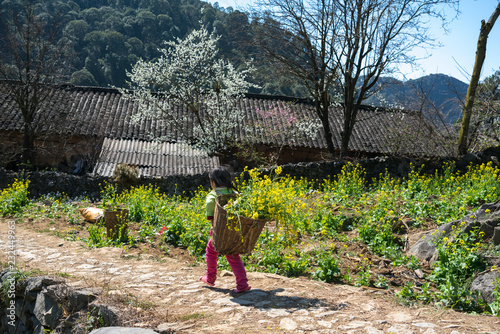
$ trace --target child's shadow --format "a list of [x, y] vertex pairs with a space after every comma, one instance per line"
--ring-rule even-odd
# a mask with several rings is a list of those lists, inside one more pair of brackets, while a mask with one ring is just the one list
[[244, 306], [252, 307], [260, 309], [297, 309], [295, 308], [306, 309], [316, 307], [324, 307], [330, 310], [339, 310], [346, 307], [346, 304], [331, 304], [325, 299], [301, 297], [295, 296], [278, 295], [276, 294], [285, 291], [282, 287], [277, 289], [267, 291], [259, 289], [254, 289], [240, 293], [234, 293], [233, 290], [211, 287], [206, 287], [213, 291], [230, 295], [232, 297], [229, 300], [234, 303]]

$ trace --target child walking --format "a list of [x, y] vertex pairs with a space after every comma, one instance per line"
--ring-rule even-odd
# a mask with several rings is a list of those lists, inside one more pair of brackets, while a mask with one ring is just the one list
[[[219, 194], [234, 194], [236, 190], [231, 180], [231, 176], [227, 169], [223, 167], [219, 167], [212, 170], [209, 175], [212, 191], [206, 196], [206, 216], [213, 226], [215, 206], [215, 200]], [[227, 260], [236, 278], [236, 289], [233, 290], [234, 293], [238, 293], [250, 290], [252, 288], [248, 285], [248, 281], [245, 268], [239, 254], [234, 254], [230, 255], [226, 255]], [[212, 242], [212, 238], [209, 239], [206, 249], [206, 256], [207, 268], [205, 276], [200, 277], [201, 281], [210, 286], [214, 286], [217, 276], [217, 261], [218, 253], [213, 246]], [[210, 236], [212, 236], [212, 229], [210, 232]]]

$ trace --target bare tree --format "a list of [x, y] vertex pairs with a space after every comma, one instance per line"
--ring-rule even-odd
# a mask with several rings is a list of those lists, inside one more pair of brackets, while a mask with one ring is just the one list
[[260, 14], [260, 29], [257, 42], [266, 52], [275, 66], [297, 78], [306, 88], [309, 94], [313, 98], [315, 105], [315, 111], [322, 124], [328, 149], [331, 154], [335, 152], [329, 120], [329, 108], [331, 101], [329, 94], [338, 72], [338, 64], [333, 61], [334, 49], [334, 35], [338, 27], [333, 15], [335, 11], [335, 0], [327, 0], [306, 2], [298, 0], [264, 0], [262, 4], [267, 10]]
[[[412, 63], [415, 59], [409, 56], [409, 51], [418, 46], [434, 45], [434, 40], [430, 37], [426, 25], [428, 19], [434, 17], [446, 21], [441, 8], [447, 5], [457, 5], [459, 0], [266, 0], [262, 0], [266, 10], [261, 16], [267, 15], [275, 21], [274, 28], [280, 31], [268, 37], [278, 41], [270, 45], [276, 46], [274, 51], [267, 49], [274, 59], [288, 67], [292, 73], [308, 87], [317, 106], [317, 113], [322, 119], [329, 150], [333, 153], [332, 133], [326, 123], [328, 119], [329, 92], [333, 91], [339, 93], [344, 118], [341, 135], [340, 156], [346, 155], [358, 112], [362, 102], [374, 92], [375, 85], [382, 74], [389, 74], [401, 63]], [[287, 45], [296, 58], [282, 56]]]
[[0, 79], [5, 80], [4, 88], [7, 95], [14, 99], [24, 123], [23, 137], [22, 161], [33, 163], [35, 159], [35, 150], [34, 143], [36, 135], [34, 120], [40, 111], [39, 106], [49, 92], [45, 86], [62, 79], [62, 74], [69, 70], [68, 65], [63, 62], [69, 58], [62, 57], [67, 49], [67, 43], [60, 39], [59, 18], [51, 17], [46, 14], [40, 15], [40, 13], [48, 12], [44, 7], [43, 2], [35, 0], [27, 0], [20, 3], [14, 3], [10, 6], [2, 9], [0, 16], [3, 32], [0, 36]]
[[[390, 134], [392, 146], [398, 143], [406, 149], [408, 153], [418, 155], [437, 156], [441, 155], [450, 156], [454, 156], [454, 148], [457, 138], [457, 134], [454, 128], [447, 120], [448, 115], [443, 112], [444, 103], [458, 103], [459, 99], [456, 98], [451, 101], [446, 101], [440, 105], [433, 101], [432, 95], [437, 89], [437, 76], [436, 76], [425, 81], [423, 77], [408, 84], [404, 91], [407, 95], [399, 102], [404, 104], [405, 113], [412, 115], [417, 122], [401, 122], [402, 119], [396, 116], [394, 124], [394, 132]], [[458, 96], [459, 94], [452, 82], [448, 82], [448, 90]], [[398, 114], [397, 108], [393, 113]]]
[[481, 27], [477, 45], [476, 56], [473, 71], [466, 98], [459, 137], [458, 146], [458, 154], [463, 155], [467, 153], [468, 143], [467, 139], [469, 130], [469, 126], [473, 107], [480, 76], [485, 57], [488, 36], [496, 21], [500, 14], [500, 1], [487, 22], [483, 20], [481, 22]]

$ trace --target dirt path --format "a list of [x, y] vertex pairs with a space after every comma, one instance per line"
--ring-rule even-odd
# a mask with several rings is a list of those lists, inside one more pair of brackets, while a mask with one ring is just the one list
[[[147, 255], [135, 255], [118, 248], [89, 249], [81, 242], [67, 241], [46, 233], [38, 233], [23, 224], [16, 224], [16, 260], [19, 268], [37, 269], [56, 275], [71, 276], [66, 280], [73, 285], [102, 288], [102, 299], [123, 296], [135, 299], [133, 316], [127, 320], [127, 326], [138, 326], [164, 332], [173, 331], [180, 333], [340, 333], [454, 333], [500, 333], [500, 318], [489, 316], [475, 316], [431, 307], [413, 308], [399, 306], [387, 292], [342, 285], [332, 285], [302, 278], [292, 279], [277, 275], [251, 272], [247, 274], [253, 290], [233, 297], [230, 292], [235, 286], [233, 274], [222, 272], [214, 288], [204, 286], [199, 280], [204, 271], [203, 265], [197, 265], [182, 256], [165, 257], [161, 260], [149, 259]], [[7, 263], [7, 225], [5, 221], [0, 224], [0, 259], [2, 263]]]

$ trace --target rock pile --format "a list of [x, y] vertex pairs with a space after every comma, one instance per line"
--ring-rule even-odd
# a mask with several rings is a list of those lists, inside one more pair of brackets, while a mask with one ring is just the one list
[[8, 287], [0, 301], [0, 306], [2, 310], [1, 316], [2, 334], [44, 334], [48, 330], [55, 330], [59, 333], [75, 334], [80, 333], [87, 333], [85, 326], [80, 320], [87, 312], [100, 314], [104, 325], [110, 326], [116, 323], [118, 318], [116, 310], [101, 304], [95, 303], [98, 293], [95, 289], [73, 288], [66, 284], [63, 280], [47, 276], [42, 276], [19, 279], [14, 271], [4, 270], [0, 275], [0, 282], [3, 287]]

